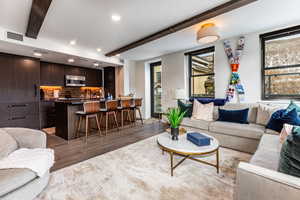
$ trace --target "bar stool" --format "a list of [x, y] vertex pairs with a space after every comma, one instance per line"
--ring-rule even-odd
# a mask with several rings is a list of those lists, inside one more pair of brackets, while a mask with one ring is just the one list
[[116, 113], [118, 109], [118, 101], [116, 100], [109, 100], [105, 102], [105, 108], [101, 108], [100, 111], [100, 123], [101, 123], [104, 113], [105, 115], [105, 122], [106, 120], [105, 126], [106, 132], [105, 130], [105, 135], [107, 134], [108, 128], [108, 124], [109, 116], [113, 115], [114, 121], [116, 125], [118, 130], [119, 130], [119, 126], [118, 125]]
[[77, 126], [76, 137], [79, 137], [80, 135], [80, 130], [82, 121], [85, 120], [85, 133], [86, 143], [87, 141], [89, 126], [89, 119], [94, 118], [96, 121], [97, 126], [99, 133], [100, 137], [101, 135], [101, 131], [98, 119], [98, 114], [100, 109], [100, 105], [99, 102], [95, 101], [91, 102], [84, 102], [83, 107], [84, 110], [82, 111], [77, 111], [76, 114], [77, 116], [78, 114], [79, 118]]
[[143, 121], [140, 108], [141, 108], [142, 104], [142, 98], [136, 98], [138, 99], [134, 99], [132, 100], [131, 109], [133, 110], [134, 114], [134, 121], [135, 123], [137, 119], [136, 116], [136, 111], [138, 111], [139, 115], [140, 118], [138, 119], [142, 121], [141, 122], [143, 125]]
[[128, 119], [131, 123], [132, 122], [131, 117], [131, 111], [132, 111], [131, 107], [132, 103], [132, 99], [123, 99], [125, 100], [120, 100], [120, 107], [118, 107], [118, 109], [121, 113], [121, 127], [124, 127], [124, 113], [128, 114], [127, 115], [127, 121]]

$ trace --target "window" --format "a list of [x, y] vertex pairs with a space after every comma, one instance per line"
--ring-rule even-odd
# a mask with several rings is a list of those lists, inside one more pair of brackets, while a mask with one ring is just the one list
[[215, 94], [214, 71], [214, 53], [215, 49], [214, 47], [210, 47], [208, 48], [192, 52], [186, 54], [189, 58], [189, 79], [190, 97], [207, 97], [214, 98]]
[[262, 95], [263, 99], [300, 99], [300, 26], [296, 26], [298, 27], [294, 27], [261, 35], [262, 51]]

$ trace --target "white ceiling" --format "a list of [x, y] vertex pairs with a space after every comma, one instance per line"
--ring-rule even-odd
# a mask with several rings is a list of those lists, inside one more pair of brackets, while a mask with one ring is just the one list
[[[83, 55], [101, 54], [102, 57], [95, 59], [99, 61], [104, 60], [108, 63], [110, 61], [104, 58], [103, 54], [141, 38], [207, 10], [228, 1], [226, 0], [150, 0], [53, 0], [41, 30], [37, 41], [31, 41], [33, 46], [38, 41], [52, 41], [56, 43], [64, 45], [64, 50], [66, 47], [74, 51], [64, 51], [69, 56], [76, 50], [78, 56], [81, 51]], [[299, 10], [300, 4], [300, 0], [259, 0], [259, 1], [242, 8], [209, 20], [214, 22], [220, 27], [222, 39], [239, 35], [258, 31], [293, 23], [298, 23], [300, 19]], [[126, 59], [141, 60], [156, 57], [164, 54], [197, 47], [195, 36], [198, 25], [170, 35], [129, 51], [122, 54], [121, 57]], [[10, 30], [21, 33], [25, 33], [31, 6], [32, 0], [1, 0], [0, 15], [0, 27], [4, 29]], [[120, 22], [114, 22], [110, 19], [112, 14], [119, 14], [122, 18]], [[73, 46], [69, 45], [70, 40], [77, 40], [77, 45]], [[52, 49], [48, 48], [50, 53], [59, 51], [59, 47]], [[102, 48], [102, 53], [95, 52], [97, 48]], [[49, 58], [55, 60], [57, 55], [55, 54]], [[95, 61], [91, 58], [88, 64]], [[5, 51], [5, 46], [0, 50]], [[62, 59], [66, 60], [66, 56]]]

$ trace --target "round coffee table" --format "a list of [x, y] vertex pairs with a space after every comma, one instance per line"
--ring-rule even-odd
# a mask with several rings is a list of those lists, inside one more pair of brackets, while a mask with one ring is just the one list
[[[193, 160], [203, 164], [209, 165], [214, 167], [217, 169], [217, 173], [219, 173], [219, 143], [217, 139], [208, 135], [207, 136], [211, 138], [211, 144], [207, 146], [198, 146], [194, 144], [186, 139], [186, 134], [182, 135], [179, 136], [179, 140], [175, 141], [171, 139], [171, 135], [167, 132], [162, 134], [157, 138], [157, 142], [159, 146], [162, 150], [164, 155], [164, 152], [168, 152], [170, 154], [171, 166], [171, 176], [173, 176], [173, 172], [177, 166], [178, 167], [181, 164], [187, 159]], [[216, 163], [211, 163], [200, 159], [195, 157], [205, 157], [214, 156], [212, 155], [216, 155]], [[175, 165], [174, 166], [173, 160], [173, 156], [176, 155], [183, 157], [184, 158], [180, 161]]]

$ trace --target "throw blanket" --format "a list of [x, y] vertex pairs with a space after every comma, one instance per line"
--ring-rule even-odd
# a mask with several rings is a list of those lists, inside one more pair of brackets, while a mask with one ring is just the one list
[[0, 160], [0, 169], [22, 168], [30, 169], [31, 170], [35, 172], [39, 177], [43, 177], [48, 170], [53, 166], [54, 162], [54, 151], [51, 149], [40, 148], [36, 149], [31, 149], [21, 148], [23, 149], [19, 149], [8, 155], [9, 156]]

